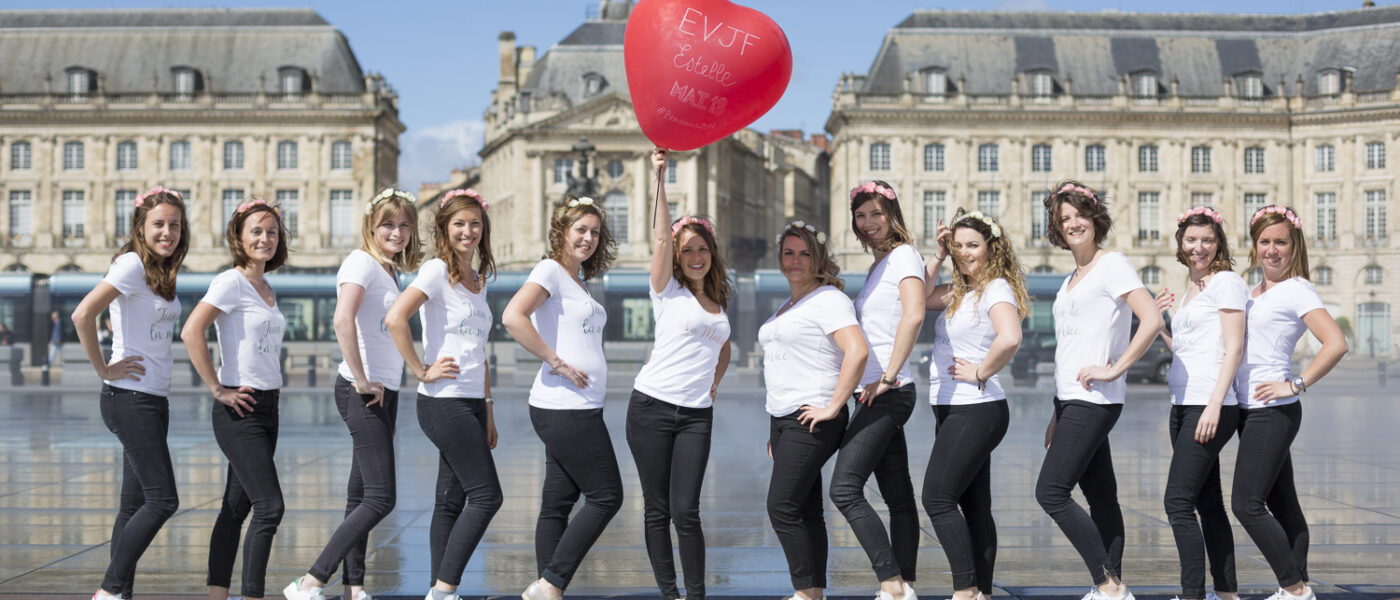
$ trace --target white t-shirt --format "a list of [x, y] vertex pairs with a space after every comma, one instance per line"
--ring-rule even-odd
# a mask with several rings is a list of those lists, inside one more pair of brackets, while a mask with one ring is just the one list
[[1123, 296], [1144, 286], [1129, 260], [1120, 252], [1107, 252], [1098, 259], [1098, 263], [1069, 290], [1070, 276], [1066, 277], [1059, 290], [1053, 305], [1057, 344], [1055, 358], [1056, 396], [1062, 400], [1082, 400], [1097, 404], [1123, 404], [1126, 392], [1126, 382], [1123, 377], [1111, 382], [1095, 381], [1087, 391], [1075, 378], [1084, 366], [1104, 366], [1119, 359], [1129, 346], [1132, 312]]
[[1292, 380], [1291, 357], [1299, 339], [1307, 329], [1302, 317], [1309, 312], [1325, 308], [1312, 283], [1299, 276], [1274, 285], [1258, 296], [1248, 300], [1246, 309], [1247, 319], [1244, 360], [1235, 378], [1234, 389], [1239, 405], [1243, 409], [1263, 408], [1288, 404], [1298, 401], [1298, 396], [1276, 399], [1267, 404], [1254, 400], [1254, 388], [1261, 383]]
[[[922, 282], [924, 278], [923, 258], [912, 244], [902, 244], [894, 249], [872, 268], [854, 302], [854, 307], [869, 348], [869, 357], [860, 384], [864, 386], [876, 384], [887, 371], [892, 355], [899, 322], [903, 315], [899, 292], [899, 284], [907, 278], [916, 278]], [[914, 380], [907, 358], [898, 371], [896, 387], [904, 385]]]
[[529, 405], [547, 409], [591, 409], [602, 408], [607, 384], [607, 363], [602, 344], [604, 328], [607, 320], [605, 309], [554, 259], [546, 259], [535, 265], [526, 282], [540, 285], [550, 295], [530, 318], [546, 344], [567, 364], [589, 376], [588, 387], [579, 389], [566, 377], [549, 373], [551, 367], [543, 362], [530, 390]]
[[214, 321], [221, 357], [218, 379], [221, 385], [232, 387], [246, 386], [259, 390], [279, 390], [283, 384], [281, 373], [281, 351], [285, 327], [285, 318], [276, 304], [268, 306], [254, 287], [240, 271], [230, 268], [214, 278], [201, 302], [207, 303], [221, 311]]
[[710, 392], [721, 351], [728, 342], [731, 330], [727, 314], [722, 308], [718, 315], [707, 312], [690, 290], [672, 277], [660, 294], [650, 290], [655, 327], [655, 342], [650, 357], [635, 378], [634, 387], [647, 395], [682, 407], [699, 408], [712, 406]]
[[[386, 389], [398, 391], [401, 383], [403, 367], [403, 361], [394, 344], [385, 324], [385, 316], [400, 292], [396, 278], [369, 254], [357, 248], [346, 258], [338, 272], [336, 280], [338, 291], [343, 284], [356, 284], [364, 289], [361, 305], [355, 317], [358, 344], [363, 368], [370, 381], [381, 383]], [[338, 369], [340, 376], [351, 381], [355, 380], [347, 363], [342, 360]]]
[[992, 307], [1000, 303], [1008, 303], [1015, 311], [1016, 301], [1014, 291], [1005, 279], [998, 278], [989, 282], [981, 294], [969, 291], [956, 313], [949, 317], [946, 309], [935, 321], [935, 337], [930, 370], [930, 403], [941, 405], [964, 405], [988, 402], [1005, 399], [1006, 395], [999, 382], [999, 374], [993, 374], [986, 380], [985, 389], [979, 390], [976, 384], [956, 380], [947, 372], [956, 357], [974, 363], [984, 363], [996, 334], [990, 315]]
[[807, 404], [820, 409], [830, 403], [838, 381], [844, 354], [831, 335], [842, 328], [859, 324], [851, 300], [841, 291], [829, 285], [816, 288], [781, 314], [774, 313], [759, 329], [759, 342], [763, 350], [764, 374], [766, 385], [766, 411], [773, 416], [789, 415]]
[[[1220, 310], [1245, 310], [1248, 291], [1247, 284], [1236, 272], [1222, 271], [1211, 276], [1204, 289], [1177, 310], [1172, 323], [1172, 341], [1173, 361], [1168, 379], [1171, 400], [1174, 405], [1207, 405], [1217, 383], [1224, 353]], [[1222, 405], [1229, 406], [1237, 405], [1233, 393], [1227, 392]]]
[[111, 362], [134, 355], [142, 357], [141, 365], [146, 369], [139, 381], [128, 378], [104, 382], [114, 387], [165, 397], [169, 395], [173, 362], [171, 345], [176, 333], [175, 327], [181, 312], [181, 305], [178, 298], [167, 300], [155, 294], [145, 281], [143, 262], [135, 252], [127, 252], [115, 259], [103, 281], [113, 286], [120, 294], [109, 307], [113, 332]]
[[443, 260], [435, 258], [424, 263], [410, 286], [423, 292], [428, 299], [419, 310], [423, 330], [424, 362], [430, 364], [444, 356], [452, 357], [460, 370], [455, 378], [446, 378], [430, 383], [420, 383], [417, 389], [421, 395], [443, 398], [483, 398], [485, 391], [487, 338], [492, 325], [492, 316], [484, 285], [480, 293], [473, 293], [461, 283], [450, 285], [446, 264]]

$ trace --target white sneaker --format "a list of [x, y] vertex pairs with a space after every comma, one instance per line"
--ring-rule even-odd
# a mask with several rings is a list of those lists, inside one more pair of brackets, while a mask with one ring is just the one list
[[372, 596], [367, 592], [361, 590], [357, 595], [355, 600], [374, 600]]
[[1102, 596], [1108, 600], [1135, 600], [1135, 597], [1125, 584], [1123, 594], [1117, 597], [1110, 597], [1105, 594]]
[[103, 590], [99, 589], [93, 594], [92, 600], [125, 600], [121, 594], [115, 595], [108, 594]]
[[[449, 594], [451, 595], [446, 596], [444, 600], [463, 600], [460, 596], [454, 593]], [[424, 600], [433, 600], [432, 590], [431, 590], [425, 595]]]
[[1204, 600], [1224, 600], [1213, 591], [1211, 592], [1207, 592], [1205, 596]]
[[1313, 591], [1309, 585], [1305, 589], [1305, 593], [1301, 595], [1295, 595], [1288, 592], [1284, 589], [1280, 588], [1272, 595], [1267, 600], [1317, 600]]
[[900, 600], [917, 600], [917, 596], [914, 589], [906, 582], [903, 583], [903, 594]]
[[321, 587], [314, 587], [308, 590], [304, 591], [299, 587], [302, 579], [300, 577], [287, 585], [283, 590], [283, 594], [286, 600], [325, 600], [325, 596]]

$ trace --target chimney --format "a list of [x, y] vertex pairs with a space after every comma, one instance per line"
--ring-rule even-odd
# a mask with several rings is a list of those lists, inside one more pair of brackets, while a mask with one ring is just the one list
[[499, 59], [499, 81], [501, 85], [509, 84], [514, 85], [517, 81], [516, 56], [515, 34], [510, 31], [502, 31], [498, 37]]
[[532, 70], [536, 57], [536, 50], [534, 46], [521, 46], [518, 51], [518, 69], [519, 85], [524, 86]]
[[831, 149], [830, 140], [826, 134], [814, 134], [810, 136], [808, 143], [826, 152], [830, 153]]

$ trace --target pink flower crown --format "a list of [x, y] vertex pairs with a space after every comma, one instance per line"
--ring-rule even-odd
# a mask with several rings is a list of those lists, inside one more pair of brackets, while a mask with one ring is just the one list
[[134, 207], [141, 208], [146, 199], [161, 193], [172, 195], [177, 199], [183, 201], [183, 197], [178, 191], [170, 189], [157, 185], [136, 196], [134, 203]]
[[274, 206], [270, 206], [263, 198], [255, 198], [252, 200], [238, 205], [235, 209], [234, 214], [240, 214], [247, 210], [259, 205], [264, 206], [269, 206], [270, 209], [280, 217], [280, 210]]
[[698, 224], [702, 226], [713, 236], [715, 235], [714, 225], [709, 220], [692, 216], [686, 216], [674, 222], [671, 227], [673, 236], [677, 235], [684, 226], [691, 224]]
[[1177, 219], [1178, 226], [1191, 216], [1200, 215], [1204, 215], [1210, 218], [1217, 224], [1223, 226], [1223, 220], [1222, 216], [1219, 212], [1204, 206], [1196, 206], [1184, 212], [1180, 213]]
[[439, 202], [439, 207], [440, 211], [452, 198], [463, 196], [472, 198], [480, 204], [483, 210], [488, 208], [489, 204], [483, 200], [479, 193], [471, 187], [464, 189], [454, 189], [449, 191], [443, 195]]
[[873, 181], [868, 181], [853, 188], [850, 192], [850, 200], [854, 200], [858, 194], [865, 193], [877, 193], [889, 200], [895, 200], [896, 198], [894, 191], [888, 187], [878, 184]]
[[1303, 227], [1301, 220], [1292, 210], [1280, 205], [1270, 205], [1257, 210], [1250, 219], [1251, 227], [1255, 221], [1268, 214], [1277, 214], [1281, 215], [1297, 229], [1301, 231]]
[[1099, 197], [1093, 190], [1086, 187], [1070, 183], [1066, 183], [1055, 192], [1057, 194], [1067, 192], [1077, 192], [1087, 197], [1096, 204], [1099, 202]]

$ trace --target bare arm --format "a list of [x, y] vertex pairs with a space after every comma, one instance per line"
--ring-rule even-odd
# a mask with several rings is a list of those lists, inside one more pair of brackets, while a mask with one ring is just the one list
[[[425, 383], [435, 381], [447, 375], [435, 359], [431, 369], [423, 364], [413, 343], [409, 319], [427, 302], [428, 298], [420, 289], [410, 286], [399, 295], [386, 314], [385, 323], [396, 348], [415, 377]], [[452, 362], [452, 375], [455, 375], [455, 361], [446, 356], [445, 361]], [[436, 377], [430, 377], [429, 370], [436, 370]]]
[[[498, 433], [494, 421], [494, 403], [489, 401], [485, 403], [487, 419], [486, 423], [487, 429], [487, 436], [488, 446], [493, 449], [496, 447], [498, 440]], [[489, 358], [483, 361], [484, 375], [484, 398], [492, 398], [491, 387], [491, 383]]]
[[225, 389], [219, 380], [206, 343], [205, 333], [222, 312], [210, 303], [200, 301], [186, 321], [181, 333], [181, 337], [192, 364], [205, 386], [219, 403], [232, 408], [239, 417], [252, 412], [255, 401], [251, 394], [252, 389], [245, 386], [234, 390]]
[[1138, 288], [1124, 295], [1129, 306], [1139, 320], [1139, 327], [1125, 352], [1112, 364], [1103, 366], [1095, 365], [1086, 366], [1081, 369], [1077, 378], [1087, 391], [1092, 381], [1113, 381], [1122, 377], [1130, 366], [1144, 354], [1165, 324], [1156, 306], [1156, 302], [1146, 288]]
[[1155, 298], [1156, 306], [1157, 310], [1164, 315], [1163, 325], [1159, 330], [1158, 334], [1170, 351], [1172, 348], [1172, 335], [1165, 325], [1166, 323], [1165, 316], [1174, 301], [1174, 294], [1167, 288], [1163, 288]]
[[137, 356], [128, 356], [109, 365], [103, 359], [99, 343], [96, 319], [121, 293], [109, 283], [101, 281], [83, 299], [71, 315], [80, 343], [90, 363], [101, 379], [111, 381], [128, 378], [139, 381], [140, 377], [145, 374], [145, 368], [140, 363], [144, 358]]
[[342, 355], [353, 377], [353, 386], [357, 393], [375, 396], [367, 405], [372, 405], [382, 401], [383, 385], [368, 380], [359, 350], [358, 331], [355, 318], [361, 306], [365, 292], [362, 286], [352, 283], [341, 283], [337, 290], [338, 296], [333, 319], [333, 326]]
[[1329, 312], [1324, 309], [1315, 309], [1304, 315], [1303, 320], [1309, 331], [1322, 343], [1322, 347], [1302, 373], [1305, 386], [1310, 387], [1319, 381], [1333, 369], [1348, 351], [1348, 345], [1338, 325]]
[[670, 225], [672, 220], [664, 188], [664, 177], [667, 159], [667, 150], [658, 148], [651, 153], [652, 164], [656, 174], [656, 184], [657, 196], [655, 201], [652, 237], [653, 255], [650, 267], [650, 281], [653, 292], [660, 294], [665, 288], [673, 276], [672, 268], [674, 250]]
[[731, 357], [731, 346], [727, 340], [721, 349], [716, 368], [715, 377], [711, 389], [711, 399], [713, 400], [717, 392], [717, 388], [728, 368]]
[[1234, 377], [1243, 354], [1246, 317], [1242, 310], [1230, 309], [1221, 309], [1219, 315], [1224, 352], [1218, 376], [1207, 405], [1198, 420], [1193, 439], [1202, 444], [1209, 442], [1217, 434], [1220, 414], [1225, 398], [1231, 391]]
[[577, 388], [588, 387], [589, 375], [566, 364], [543, 339], [529, 318], [549, 297], [548, 291], [537, 283], [527, 281], [511, 300], [503, 312], [502, 322], [513, 339], [522, 347], [551, 367], [553, 371], [571, 380]]
[[[1022, 328], [1017, 310], [1011, 303], [1001, 302], [992, 306], [989, 311], [995, 335], [983, 363], [973, 365], [957, 358], [957, 362], [972, 366], [971, 372], [972, 382], [980, 385], [1005, 367], [1014, 357], [1022, 341]], [[960, 363], [959, 368], [964, 366]]]
[[839, 375], [832, 398], [825, 407], [804, 406], [798, 421], [809, 426], [809, 432], [819, 422], [832, 419], [844, 407], [858, 385], [863, 374], [869, 351], [863, 334], [858, 325], [849, 325], [830, 334], [833, 340], [843, 352], [843, 358]]
[[868, 405], [872, 401], [892, 387], [887, 381], [896, 381], [899, 372], [908, 360], [920, 332], [926, 311], [925, 283], [912, 275], [901, 280], [898, 287], [901, 306], [901, 317], [897, 325], [894, 342], [890, 358], [885, 371], [881, 375], [881, 381], [863, 390], [860, 401]]

